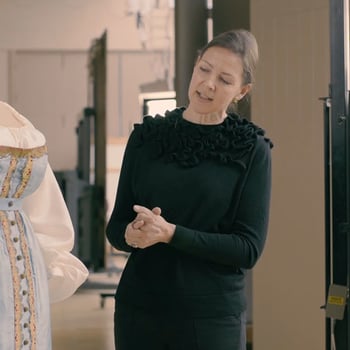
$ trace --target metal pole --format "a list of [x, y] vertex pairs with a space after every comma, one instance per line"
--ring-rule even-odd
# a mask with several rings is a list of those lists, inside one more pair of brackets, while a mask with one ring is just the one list
[[[326, 98], [322, 98], [323, 102], [324, 130], [324, 179], [325, 201], [325, 250], [325, 294], [327, 295], [331, 279], [331, 219], [330, 215], [331, 203], [331, 190], [330, 181], [331, 177], [330, 170], [331, 172], [330, 145], [330, 100], [327, 96]], [[330, 331], [331, 327], [331, 323], [329, 318], [326, 318], [325, 330], [326, 334], [326, 350], [331, 350], [331, 335]]]
[[[348, 25], [348, 0], [330, 0], [330, 34], [331, 68], [330, 96], [331, 102], [330, 125], [330, 139], [331, 177], [330, 181], [331, 191], [329, 200], [331, 205], [329, 214], [331, 219], [330, 230], [330, 250], [331, 258], [325, 271], [329, 270], [329, 280], [325, 283], [349, 286], [349, 237], [350, 227], [349, 223], [350, 175], [349, 167], [350, 159], [349, 147], [350, 143], [349, 135], [348, 94]], [[327, 329], [326, 333], [328, 350], [333, 338], [336, 350], [350, 350], [349, 337], [349, 305], [347, 305], [347, 312], [342, 320], [331, 319], [327, 324]]]

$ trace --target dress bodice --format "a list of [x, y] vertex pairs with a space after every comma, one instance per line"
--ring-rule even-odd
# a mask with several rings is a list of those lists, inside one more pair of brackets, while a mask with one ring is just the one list
[[22, 198], [34, 192], [38, 188], [44, 177], [48, 161], [47, 158], [47, 150], [45, 145], [29, 149], [0, 146], [0, 198]]
[[0, 138], [1, 142], [0, 149], [0, 198], [20, 198], [32, 193], [37, 189], [44, 177], [48, 161], [47, 156], [46, 141], [44, 135], [38, 130], [25, 118], [8, 105], [19, 127], [5, 127], [1, 126], [1, 117], [0, 120]]

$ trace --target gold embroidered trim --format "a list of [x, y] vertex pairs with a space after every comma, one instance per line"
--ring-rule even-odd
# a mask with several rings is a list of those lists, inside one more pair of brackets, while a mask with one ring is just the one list
[[17, 159], [16, 158], [12, 158], [10, 162], [8, 170], [4, 180], [3, 186], [0, 197], [7, 197], [10, 189], [11, 178], [13, 173], [16, 168], [17, 163]]
[[29, 251], [26, 237], [24, 233], [24, 228], [22, 219], [18, 211], [15, 212], [16, 222], [18, 223], [18, 227], [20, 236], [21, 248], [24, 260], [25, 270], [24, 274], [25, 274], [28, 284], [28, 293], [29, 309], [30, 315], [29, 328], [31, 340], [31, 350], [36, 350], [36, 346], [37, 342], [36, 337], [36, 324], [35, 320], [36, 316], [35, 307], [35, 294], [33, 280], [32, 269]]
[[13, 286], [14, 306], [14, 314], [15, 348], [16, 350], [20, 349], [22, 340], [21, 333], [21, 324], [20, 324], [22, 308], [21, 307], [20, 284], [20, 279], [16, 265], [16, 251], [14, 247], [13, 242], [11, 239], [11, 232], [10, 228], [9, 221], [4, 211], [0, 211], [0, 219], [3, 230], [7, 248], [10, 260], [10, 265], [11, 269]]
[[33, 158], [31, 157], [30, 156], [27, 160], [25, 167], [23, 170], [22, 175], [22, 180], [20, 185], [16, 191], [15, 195], [14, 193], [14, 198], [20, 198], [20, 197], [24, 191], [28, 183], [32, 172], [33, 164]]
[[39, 147], [24, 149], [25, 148], [20, 148], [5, 146], [0, 146], [0, 157], [3, 156], [9, 155], [9, 154], [14, 157], [27, 157], [31, 156], [34, 158], [38, 158], [42, 156], [47, 153], [47, 147], [48, 146], [44, 145]]

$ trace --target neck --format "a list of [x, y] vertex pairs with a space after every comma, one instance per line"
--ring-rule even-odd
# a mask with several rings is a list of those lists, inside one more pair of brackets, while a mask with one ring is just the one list
[[191, 110], [186, 109], [183, 113], [183, 118], [191, 122], [196, 124], [207, 125], [216, 125], [222, 123], [226, 116], [226, 114], [222, 115], [218, 113], [214, 113], [202, 114], [190, 111]]

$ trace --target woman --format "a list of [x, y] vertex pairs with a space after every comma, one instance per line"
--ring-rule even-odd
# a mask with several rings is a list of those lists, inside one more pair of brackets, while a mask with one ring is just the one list
[[0, 274], [0, 349], [9, 350], [51, 350], [50, 303], [61, 301], [71, 296], [87, 277], [88, 272], [83, 263], [70, 253], [74, 242], [74, 231], [67, 208], [54, 175], [48, 163], [46, 141], [44, 135], [33, 126], [31, 122], [6, 103], [0, 101]]
[[219, 34], [201, 50], [195, 64], [188, 92], [189, 102], [187, 108], [179, 108], [156, 117], [146, 116], [142, 124], [136, 125], [129, 139], [124, 157], [115, 204], [107, 229], [107, 236], [111, 244], [118, 249], [131, 253], [121, 278], [116, 294], [115, 325], [115, 342], [117, 350], [156, 349], [245, 350], [245, 311], [246, 305], [244, 289], [245, 270], [253, 267], [262, 253], [267, 232], [271, 181], [270, 141], [264, 137], [264, 130], [227, 110], [250, 92], [253, 80], [253, 71], [258, 59], [257, 43], [253, 35], [244, 29]]

